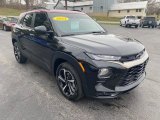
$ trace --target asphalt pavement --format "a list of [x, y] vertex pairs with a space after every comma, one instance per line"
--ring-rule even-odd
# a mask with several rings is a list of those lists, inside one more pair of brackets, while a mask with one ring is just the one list
[[155, 29], [141, 28], [137, 29], [133, 28], [124, 28], [119, 26], [109, 25], [102, 25], [107, 29], [109, 33], [111, 33], [133, 37], [139, 40], [145, 45], [150, 57], [150, 60], [147, 69], [147, 76], [145, 80], [135, 89], [129, 93], [122, 96], [116, 99], [109, 99], [101, 100], [91, 99], [85, 98], [78, 102], [73, 102], [69, 101], [63, 97], [59, 91], [54, 78], [45, 71], [32, 62], [28, 61], [27, 64], [21, 65], [17, 63], [14, 57], [12, 44], [11, 41], [11, 33], [0, 30], [0, 120], [160, 120], [160, 63], [160, 29]]

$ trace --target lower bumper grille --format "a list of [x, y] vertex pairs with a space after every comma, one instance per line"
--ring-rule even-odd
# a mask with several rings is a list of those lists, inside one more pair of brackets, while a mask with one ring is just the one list
[[144, 63], [137, 66], [131, 68], [121, 77], [120, 84], [118, 85], [122, 86], [125, 86], [133, 83], [134, 82], [135, 82], [144, 74], [147, 63], [147, 61], [145, 62]]

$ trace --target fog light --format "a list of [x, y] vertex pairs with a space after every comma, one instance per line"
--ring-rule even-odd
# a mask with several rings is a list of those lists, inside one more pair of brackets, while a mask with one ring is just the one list
[[111, 73], [110, 69], [106, 68], [102, 68], [104, 69], [100, 69], [98, 73], [98, 78], [102, 79], [107, 78], [109, 78], [111, 74]]

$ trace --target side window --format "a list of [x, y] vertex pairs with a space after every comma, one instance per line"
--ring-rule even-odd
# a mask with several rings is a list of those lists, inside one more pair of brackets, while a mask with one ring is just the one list
[[33, 14], [28, 14], [24, 17], [23, 21], [22, 25], [23, 23], [23, 26], [27, 27], [31, 27], [32, 23]]
[[52, 26], [50, 22], [45, 13], [37, 13], [35, 18], [34, 27], [41, 26], [45, 26], [47, 28], [47, 32], [48, 31], [52, 30], [51, 26]]

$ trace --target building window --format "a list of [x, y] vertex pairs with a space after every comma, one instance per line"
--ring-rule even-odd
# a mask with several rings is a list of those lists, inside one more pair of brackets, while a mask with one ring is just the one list
[[140, 10], [136, 9], [136, 13], [137, 12]]
[[139, 9], [139, 12], [141, 12], [141, 9]]
[[90, 10], [92, 10], [92, 7], [90, 7]]
[[127, 13], [131, 12], [129, 11], [131, 10], [127, 10]]
[[82, 6], [81, 11], [83, 11], [83, 7]]

